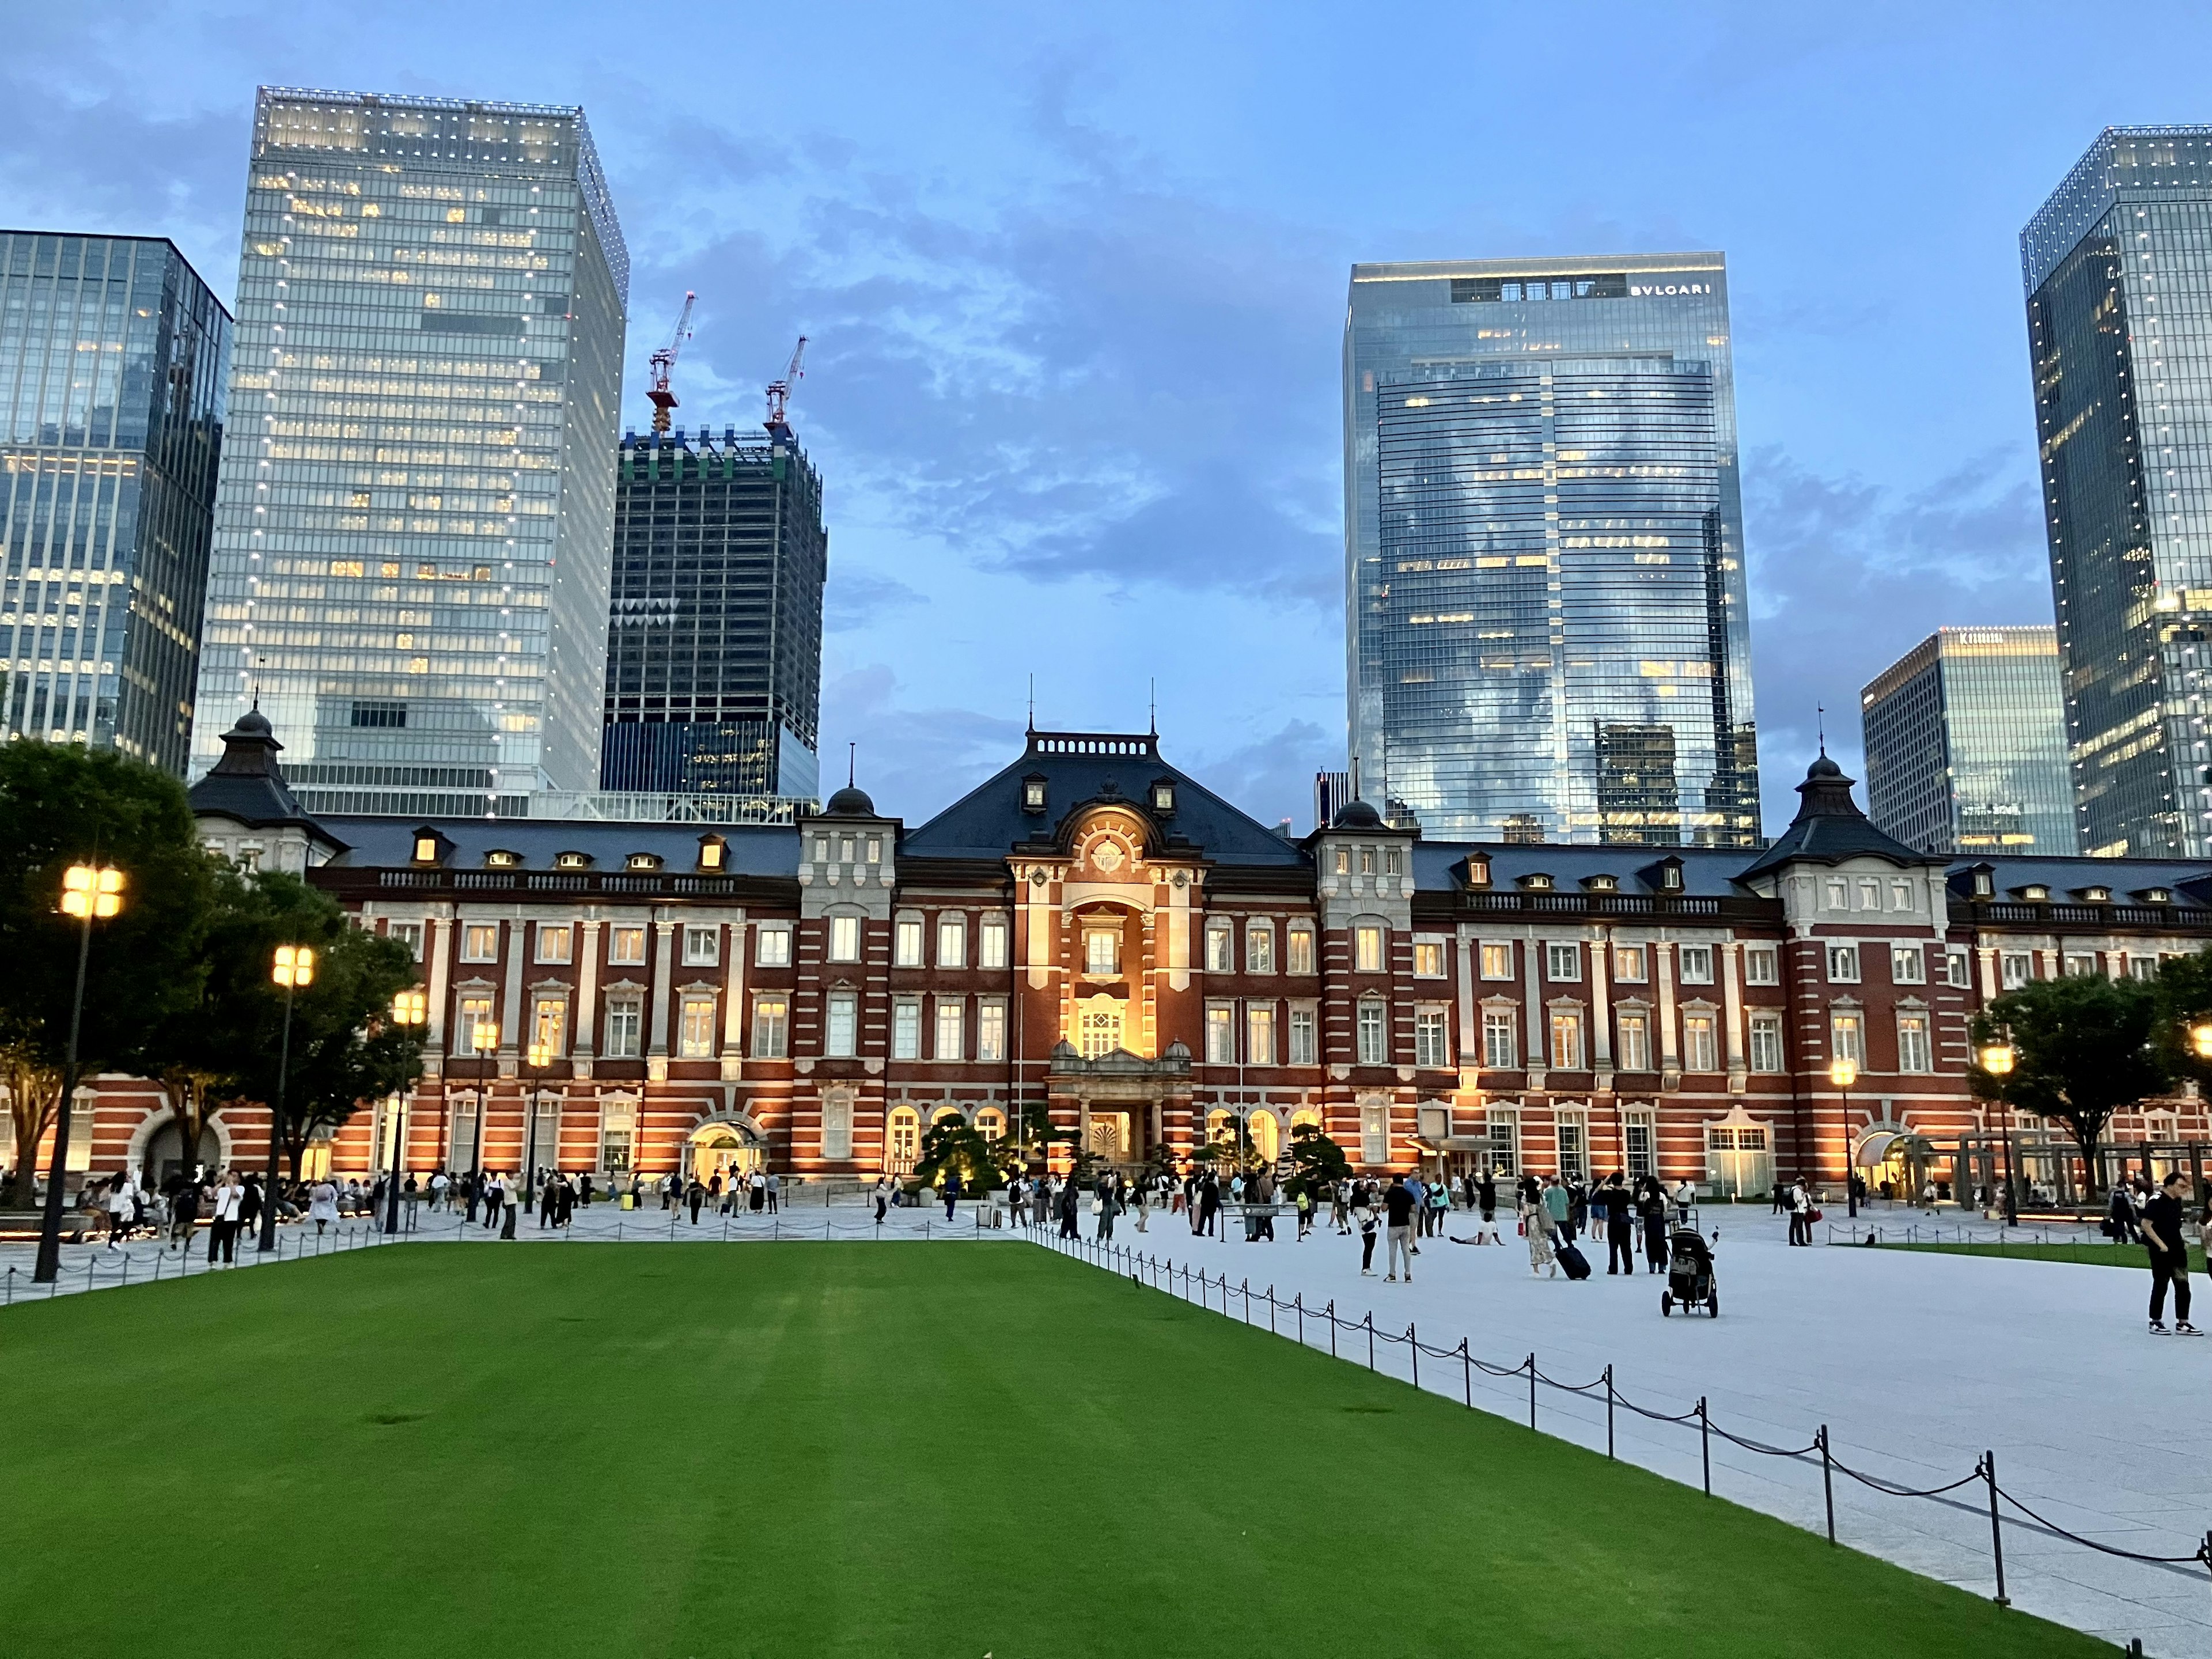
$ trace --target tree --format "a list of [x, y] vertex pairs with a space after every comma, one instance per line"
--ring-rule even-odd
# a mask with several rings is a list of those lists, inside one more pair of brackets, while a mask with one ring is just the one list
[[[2113, 1112], [2167, 1087], [2172, 1076], [2154, 1042], [2159, 1024], [2159, 997], [2150, 982], [2094, 975], [2070, 975], [2061, 979], [2033, 981], [1990, 1003], [1974, 1018], [1972, 1033], [1977, 1058], [1968, 1074], [1976, 1095], [2064, 1123], [2081, 1149], [2092, 1199], [2100, 1186], [2100, 1145]], [[2014, 1063], [2007, 1073], [1992, 1074], [1979, 1063], [1983, 1048], [2009, 1042]]]
[[0, 977], [0, 1051], [5, 1052], [17, 1152], [14, 1203], [26, 1207], [33, 1200], [36, 1148], [55, 1115], [68, 1039], [79, 940], [78, 926], [58, 912], [63, 872], [71, 864], [96, 861], [121, 869], [126, 883], [121, 915], [96, 924], [88, 961], [79, 1044], [81, 1077], [106, 1069], [152, 1073], [160, 1057], [149, 1041], [171, 1014], [194, 1003], [204, 981], [204, 948], [219, 864], [202, 847], [183, 787], [173, 779], [119, 754], [20, 739], [0, 745], [0, 957], [9, 970]]
[[295, 1179], [301, 1154], [315, 1129], [343, 1122], [362, 1102], [403, 1088], [420, 1073], [419, 1042], [386, 1018], [394, 994], [414, 981], [413, 963], [404, 945], [354, 929], [336, 902], [289, 874], [225, 868], [218, 872], [206, 947], [207, 975], [198, 1000], [170, 1015], [148, 1044], [158, 1062], [148, 1069], [162, 1088], [188, 1161], [209, 1121], [222, 1109], [252, 1103], [273, 1106], [278, 1091], [285, 994], [270, 975], [275, 950], [280, 944], [308, 945], [318, 953], [313, 981], [295, 998], [289, 1061], [283, 1079], [286, 1111], [279, 1126]]
[[1309, 1192], [1318, 1204], [1334, 1182], [1349, 1178], [1352, 1171], [1343, 1149], [1316, 1124], [1297, 1123], [1293, 1127], [1290, 1154], [1294, 1171], [1285, 1184], [1285, 1191], [1294, 1196]]
[[2194, 1079], [2201, 1087], [2212, 1085], [2212, 1059], [2198, 1053], [2192, 1034], [2194, 1029], [2212, 1021], [2212, 951], [2201, 951], [2189, 955], [2169, 957], [2163, 962], [2154, 984], [2157, 1000], [2157, 1049], [2170, 1073], [2176, 1077]]
[[963, 1117], [951, 1114], [931, 1126], [921, 1137], [920, 1161], [915, 1172], [921, 1185], [938, 1188], [946, 1175], [957, 1175], [965, 1191], [980, 1193], [999, 1183], [1000, 1173], [992, 1143]]

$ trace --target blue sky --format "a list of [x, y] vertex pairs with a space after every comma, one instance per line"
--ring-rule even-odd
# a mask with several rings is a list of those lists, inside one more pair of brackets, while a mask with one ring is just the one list
[[701, 300], [678, 380], [685, 423], [750, 425], [799, 332], [812, 338], [793, 422], [827, 478], [832, 543], [823, 712], [824, 772], [852, 738], [880, 805], [918, 820], [1012, 756], [1034, 672], [1040, 725], [1140, 730], [1154, 678], [1168, 754], [1263, 818], [1310, 819], [1312, 771], [1341, 763], [1344, 722], [1339, 343], [1352, 261], [1718, 247], [1730, 259], [1761, 757], [1771, 828], [1787, 819], [1824, 701], [1832, 751], [1856, 763], [1857, 688], [1936, 624], [2049, 620], [2016, 241], [2019, 227], [2105, 124], [2203, 119], [2212, 11], [2139, 6], [2124, 39], [2089, 26], [2078, 6], [1273, 5], [623, 7], [568, 3], [55, 6], [0, 0], [0, 223], [172, 235], [222, 294], [234, 286], [252, 88], [259, 82], [583, 104], [609, 172], [634, 261], [627, 418], [644, 425], [643, 366], [690, 288]]

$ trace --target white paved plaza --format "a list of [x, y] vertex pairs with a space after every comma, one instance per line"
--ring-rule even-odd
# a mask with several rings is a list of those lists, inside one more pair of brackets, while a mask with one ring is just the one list
[[[2055, 1524], [2118, 1547], [2164, 1556], [2189, 1554], [2212, 1523], [2212, 1448], [2202, 1424], [2212, 1374], [2212, 1342], [2146, 1334], [2147, 1273], [2123, 1269], [1823, 1245], [1786, 1249], [1778, 1218], [1725, 1207], [1704, 1212], [1722, 1234], [1717, 1256], [1723, 1318], [1661, 1317], [1657, 1278], [1596, 1275], [1586, 1283], [1533, 1279], [1509, 1218], [1503, 1249], [1427, 1240], [1410, 1286], [1358, 1275], [1358, 1242], [1320, 1227], [1302, 1244], [1286, 1218], [1273, 1244], [1194, 1239], [1182, 1219], [1155, 1214], [1146, 1235], [1124, 1216], [1114, 1242], [1319, 1308], [1334, 1297], [1340, 1315], [1398, 1333], [1414, 1322], [1425, 1344], [1451, 1348], [1465, 1335], [1474, 1355], [1508, 1366], [1534, 1350], [1546, 1375], [1574, 1383], [1595, 1380], [1608, 1363], [1624, 1395], [1661, 1412], [1686, 1411], [1705, 1395], [1715, 1422], [1754, 1441], [1801, 1448], [1825, 1422], [1840, 1461], [1904, 1486], [1934, 1486], [1970, 1474], [1985, 1449], [1995, 1453], [2002, 1485]], [[2115, 1559], [2047, 1535], [2008, 1510], [2004, 1531], [2008, 1586], [2014, 1605], [2162, 1658], [2212, 1659], [2212, 1581], [2201, 1565], [2166, 1569]], [[1984, 1596], [1993, 1592], [1986, 1495], [1972, 1482], [1939, 1502], [1877, 1494], [1838, 1475], [1834, 1495], [1840, 1540]], [[568, 1235], [547, 1235], [525, 1217], [522, 1241], [869, 1237], [876, 1232], [860, 1205], [789, 1206], [781, 1216], [685, 1220], [595, 1205]], [[1714, 1436], [1711, 1452], [1717, 1494], [1816, 1530], [1825, 1526], [1820, 1466], [1747, 1452]], [[1624, 1409], [1613, 1419], [1619, 1455], [1693, 1486], [1701, 1479], [1696, 1429], [1648, 1422]], [[1545, 1389], [1537, 1402], [1543, 1431], [1602, 1451], [1605, 1402]], [[886, 1238], [976, 1238], [970, 1206], [948, 1228], [942, 1210], [894, 1212]], [[122, 1282], [118, 1254], [69, 1247], [62, 1281], [70, 1290]], [[1475, 1373], [1476, 1405], [1525, 1421], [1527, 1382]], [[1423, 1359], [1421, 1384], [1456, 1400], [1465, 1383], [1458, 1362]], [[491, 1239], [452, 1216], [422, 1213], [416, 1239]], [[31, 1291], [28, 1245], [0, 1246], [18, 1300]], [[146, 1241], [130, 1247], [130, 1283], [152, 1277], [158, 1249]], [[1378, 1367], [1407, 1376], [1406, 1347], [1378, 1343]], [[325, 1249], [366, 1243], [364, 1224], [349, 1222]], [[1364, 1338], [1339, 1337], [1346, 1363], [1366, 1363]], [[1471, 1218], [1454, 1212], [1447, 1234], [1471, 1235]], [[1311, 1322], [1308, 1344], [1326, 1349], [1327, 1326]], [[288, 1229], [284, 1254], [315, 1247]], [[982, 1238], [1012, 1244], [1024, 1235], [1005, 1231]], [[1231, 1293], [1229, 1316], [1243, 1318], [1242, 1295]]]

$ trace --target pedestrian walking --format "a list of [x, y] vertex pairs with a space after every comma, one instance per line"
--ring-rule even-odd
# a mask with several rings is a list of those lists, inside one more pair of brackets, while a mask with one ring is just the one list
[[1118, 1202], [1117, 1177], [1110, 1175], [1101, 1175], [1097, 1184], [1097, 1196], [1094, 1206], [1098, 1218], [1096, 1237], [1102, 1241], [1110, 1240], [1113, 1236], [1115, 1212]]
[[963, 1190], [962, 1179], [956, 1170], [946, 1170], [942, 1182], [941, 1189], [947, 1222], [955, 1219], [957, 1204]]
[[316, 1223], [319, 1236], [324, 1233], [327, 1225], [337, 1222], [339, 1218], [337, 1203], [337, 1188], [326, 1177], [313, 1185], [310, 1192], [309, 1218]]
[[1809, 1246], [1814, 1211], [1805, 1178], [1801, 1175], [1791, 1185], [1786, 1195], [1790, 1224], [1789, 1243], [1793, 1246]]
[[1078, 1182], [1071, 1177], [1060, 1187], [1059, 1196], [1060, 1237], [1074, 1240], [1080, 1237], [1078, 1218], [1079, 1200]]
[[1355, 1193], [1351, 1200], [1350, 1213], [1362, 1243], [1361, 1276], [1374, 1277], [1371, 1262], [1379, 1228], [1379, 1220], [1368, 1201], [1364, 1183]]
[[2186, 1178], [2179, 1170], [2166, 1176], [2157, 1194], [2144, 1207], [2138, 1223], [2149, 1257], [2152, 1277], [2148, 1328], [2153, 1334], [2167, 1334], [2163, 1317], [2167, 1286], [2172, 1286], [2176, 1332], [2193, 1335], [2203, 1334], [2190, 1322], [2191, 1300], [2186, 1242], [2183, 1233], [2183, 1207], [2181, 1200]]
[[694, 1173], [688, 1183], [685, 1194], [689, 1207], [690, 1224], [696, 1227], [698, 1224], [707, 1194], [705, 1187]]
[[1524, 1197], [1519, 1206], [1521, 1222], [1528, 1246], [1532, 1274], [1546, 1274], [1556, 1279], [1558, 1271], [1555, 1246], [1559, 1226], [1547, 1202], [1531, 1201]]
[[1398, 1282], [1399, 1268], [1402, 1261], [1404, 1281], [1410, 1283], [1412, 1278], [1411, 1260], [1413, 1252], [1412, 1225], [1419, 1201], [1413, 1185], [1395, 1174], [1382, 1198], [1388, 1216], [1387, 1282]]
[[880, 1228], [887, 1218], [890, 1193], [890, 1183], [887, 1176], [878, 1175], [872, 1194], [873, 1205], [876, 1225]]
[[1479, 1244], [1487, 1239], [1502, 1246], [1503, 1241], [1496, 1224], [1497, 1194], [1497, 1172], [1486, 1167], [1474, 1182], [1475, 1206], [1479, 1215], [1479, 1224], [1474, 1242]]

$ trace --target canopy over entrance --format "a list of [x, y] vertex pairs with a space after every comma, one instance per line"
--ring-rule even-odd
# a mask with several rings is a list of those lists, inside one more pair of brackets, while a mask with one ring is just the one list
[[704, 1184], [720, 1176], [726, 1187], [732, 1175], [747, 1175], [764, 1163], [766, 1139], [749, 1120], [720, 1118], [704, 1124], [694, 1132], [690, 1143], [690, 1174]]

